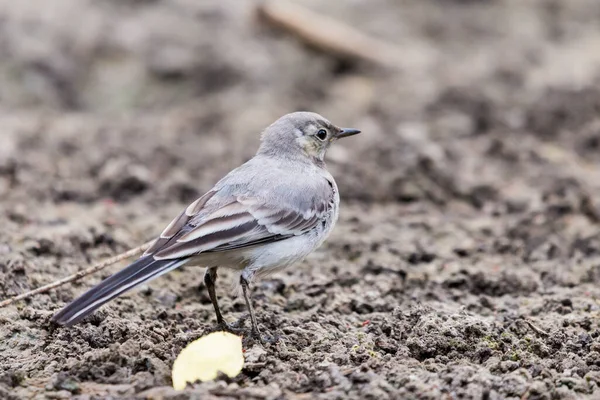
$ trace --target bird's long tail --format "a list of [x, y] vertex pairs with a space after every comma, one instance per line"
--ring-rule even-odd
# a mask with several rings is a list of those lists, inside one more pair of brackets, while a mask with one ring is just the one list
[[160, 260], [155, 260], [153, 256], [149, 255], [140, 258], [124, 269], [111, 276], [76, 299], [52, 317], [52, 321], [61, 325], [70, 326], [75, 324], [107, 302], [134, 287], [144, 282], [148, 281], [166, 273], [184, 264], [188, 259]]

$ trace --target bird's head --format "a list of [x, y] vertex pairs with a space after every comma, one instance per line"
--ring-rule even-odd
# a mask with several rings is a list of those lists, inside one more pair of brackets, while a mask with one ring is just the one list
[[360, 133], [358, 129], [339, 128], [320, 115], [312, 112], [296, 112], [285, 115], [266, 128], [262, 135], [262, 142], [258, 153], [276, 156], [282, 156], [307, 157], [312, 160], [322, 162], [330, 145], [339, 139]]

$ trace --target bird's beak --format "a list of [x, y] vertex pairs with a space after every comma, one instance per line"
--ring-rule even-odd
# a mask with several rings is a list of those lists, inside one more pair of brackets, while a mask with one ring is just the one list
[[348, 128], [342, 128], [340, 132], [338, 133], [337, 138], [343, 138], [355, 135], [360, 133], [361, 131], [356, 129]]

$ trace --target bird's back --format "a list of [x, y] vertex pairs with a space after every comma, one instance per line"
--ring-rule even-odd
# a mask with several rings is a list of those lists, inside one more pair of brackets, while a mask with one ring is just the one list
[[256, 156], [243, 165], [233, 170], [216, 184], [213, 189], [217, 194], [206, 206], [211, 208], [233, 196], [253, 197], [274, 205], [279, 205], [283, 207], [290, 207], [305, 210], [313, 208], [322, 209], [333, 197], [337, 190], [332, 176], [324, 169], [308, 163], [290, 162], [270, 157]]

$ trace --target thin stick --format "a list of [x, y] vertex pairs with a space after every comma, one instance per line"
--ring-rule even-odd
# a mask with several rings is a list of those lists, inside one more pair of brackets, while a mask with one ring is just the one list
[[401, 59], [399, 49], [395, 45], [373, 38], [354, 28], [337, 20], [309, 10], [298, 5], [282, 0], [275, 1], [265, 1], [259, 4], [257, 11], [266, 22], [290, 32], [308, 44], [321, 50], [341, 57], [366, 61], [386, 67], [396, 67]]
[[137, 255], [149, 248], [154, 241], [150, 241], [130, 250], [105, 260], [87, 269], [78, 272], [74, 274], [36, 289], [13, 297], [0, 302], [0, 308], [5, 307], [15, 302], [26, 299], [38, 294], [43, 293], [67, 283], [72, 282], [94, 273], [123, 260]]
[[548, 333], [535, 325], [529, 320], [528, 319], [524, 319], [524, 320], [529, 327], [535, 332], [539, 335], [544, 336], [549, 336], [549, 333]]

